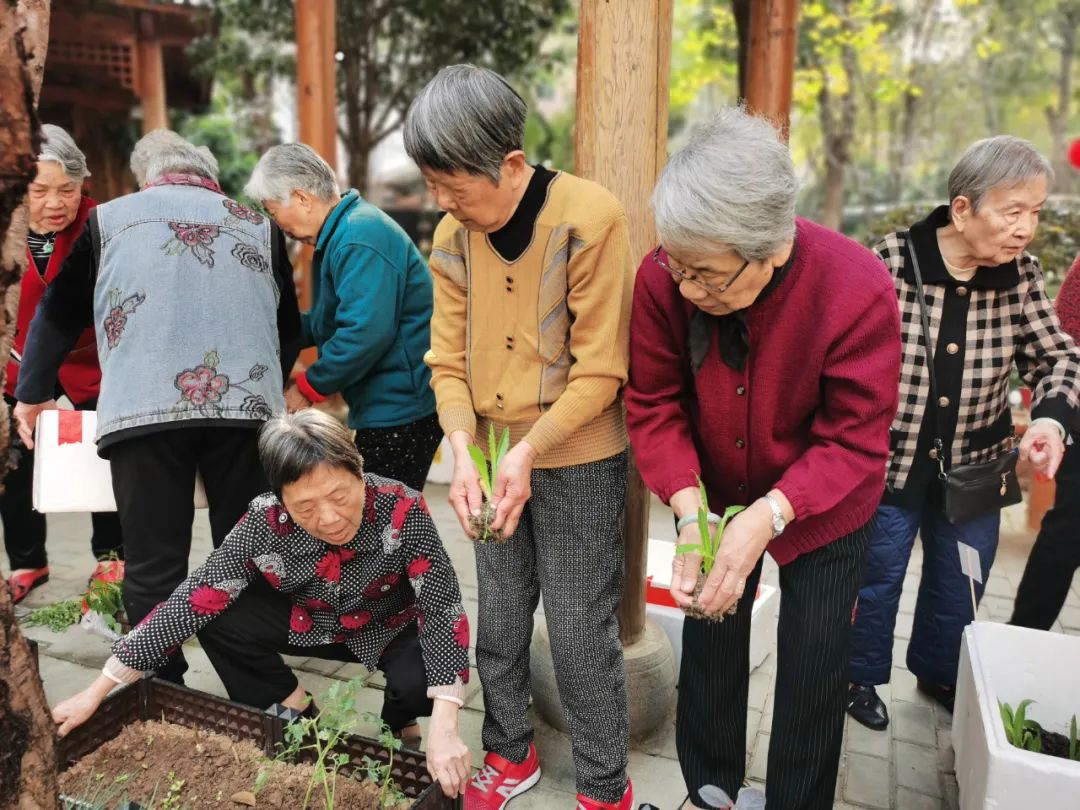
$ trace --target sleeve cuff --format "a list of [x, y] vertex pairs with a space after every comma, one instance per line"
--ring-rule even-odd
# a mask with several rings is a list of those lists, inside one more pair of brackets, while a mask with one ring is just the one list
[[457, 406], [446, 406], [438, 409], [439, 421], [444, 433], [448, 437], [455, 431], [462, 430], [475, 438], [476, 430], [476, 416], [471, 407]]
[[456, 703], [460, 706], [464, 706], [465, 690], [465, 686], [459, 675], [453, 684], [427, 687], [427, 697], [434, 699], [444, 699]]
[[1054, 426], [1058, 430], [1063, 442], [1067, 440], [1068, 436], [1067, 432], [1063, 424], [1053, 417], [1044, 416], [1032, 420], [1029, 426], [1029, 428], [1039, 423], [1046, 423]]
[[296, 383], [299, 390], [308, 400], [314, 404], [320, 403], [328, 399], [328, 396], [322, 395], [312, 387], [307, 378], [307, 370], [296, 377]]
[[141, 679], [143, 675], [142, 671], [131, 668], [125, 665], [113, 654], [107, 660], [102, 670], [102, 674], [119, 685], [135, 683]]
[[536, 452], [537, 457], [543, 456], [561, 444], [565, 439], [565, 433], [550, 415], [545, 415], [538, 419], [523, 438]]

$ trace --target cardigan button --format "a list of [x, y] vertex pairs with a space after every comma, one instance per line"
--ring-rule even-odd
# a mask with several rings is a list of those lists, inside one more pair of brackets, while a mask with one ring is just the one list
[[744, 483], [740, 484], [739, 484], [737, 488], [738, 492], [743, 493], [747, 492], [747, 485]]
[[506, 287], [506, 291], [508, 292], [512, 292], [512, 287], [508, 285]]
[[959, 351], [959, 347], [957, 343], [949, 343], [946, 347], [947, 354], [954, 355]]
[[940, 407], [948, 407], [950, 403], [950, 399], [946, 396], [942, 396], [938, 399], [938, 403]]
[[740, 438], [735, 440], [735, 446], [740, 449], [744, 448], [745, 447], [745, 443], [743, 439]]
[[496, 399], [501, 401], [503, 398], [503, 397], [500, 393], [496, 393]]
[[746, 392], [746, 388], [744, 386], [740, 385], [736, 388], [736, 394], [739, 396], [744, 396]]
[[965, 296], [968, 292], [968, 288], [964, 286], [957, 286], [956, 289], [956, 293], [961, 296]]

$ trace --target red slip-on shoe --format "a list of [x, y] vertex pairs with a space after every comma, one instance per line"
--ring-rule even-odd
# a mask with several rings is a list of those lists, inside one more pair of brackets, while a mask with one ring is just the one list
[[9, 589], [12, 595], [13, 603], [18, 603], [29, 594], [31, 590], [49, 581], [49, 567], [35, 569], [27, 570], [13, 574], [7, 580]]
[[629, 779], [625, 791], [620, 801], [616, 803], [601, 802], [587, 797], [581, 794], [577, 794], [577, 810], [631, 810], [633, 802], [633, 792], [632, 785]]
[[522, 794], [534, 786], [540, 780], [541, 772], [538, 756], [534, 744], [530, 743], [529, 752], [525, 760], [519, 764], [513, 763], [494, 753], [490, 752], [486, 755], [483, 767], [477, 772], [469, 782], [464, 795], [464, 810], [502, 810], [511, 799]]

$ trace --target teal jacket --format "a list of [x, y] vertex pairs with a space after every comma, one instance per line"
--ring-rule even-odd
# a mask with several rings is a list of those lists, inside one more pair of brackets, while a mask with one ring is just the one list
[[430, 323], [433, 307], [432, 279], [422, 256], [405, 232], [381, 210], [364, 200], [356, 190], [349, 190], [329, 214], [319, 233], [312, 264], [312, 307], [302, 318], [303, 345], [317, 347], [318, 359], [305, 371], [300, 390], [310, 389], [322, 399], [340, 391], [349, 407], [348, 425], [355, 429], [401, 426], [435, 414], [435, 400], [430, 385], [430, 372], [423, 359], [430, 346]]

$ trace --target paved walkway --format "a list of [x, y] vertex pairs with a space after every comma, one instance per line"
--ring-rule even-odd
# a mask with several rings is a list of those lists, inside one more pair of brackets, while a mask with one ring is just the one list
[[[917, 545], [909, 570], [895, 636], [893, 682], [881, 692], [889, 703], [893, 720], [889, 732], [877, 733], [848, 721], [834, 808], [890, 808], [916, 810], [958, 807], [950, 737], [950, 717], [917, 693], [914, 679], [903, 667], [922, 558]], [[58, 635], [39, 627], [26, 632], [41, 643], [41, 668], [50, 702], [57, 702], [88, 683], [108, 655], [108, 642], [75, 628]], [[91, 566], [88, 547], [89, 519], [84, 515], [49, 516], [51, 580], [25, 600], [28, 607], [42, 606], [80, 593]], [[649, 801], [663, 810], [675, 809], [686, 794], [674, 749], [674, 717], [649, 739], [634, 743], [629, 766], [638, 801]], [[980, 610], [981, 618], [1006, 622], [1033, 536], [1023, 528], [1022, 506], [1006, 513], [997, 561]], [[573, 807], [574, 779], [568, 738], [536, 719], [537, 743], [545, 773], [539, 786], [511, 804], [512, 810], [544, 810]], [[763, 781], [770, 734], [775, 655], [771, 654], [751, 677], [747, 734], [748, 778]], [[426, 496], [460, 577], [467, 611], [475, 628], [477, 593], [472, 551], [446, 504], [446, 487], [429, 485]], [[305, 686], [317, 695], [336, 679], [347, 679], [360, 673], [360, 666], [296, 658]], [[474, 671], [461, 723], [463, 736], [473, 753], [474, 765], [482, 761], [480, 740], [483, 700]], [[187, 677], [188, 686], [223, 695], [221, 684], [195, 641], [184, 647], [191, 668]], [[1060, 620], [1065, 632], [1080, 634], [1080, 586], [1075, 586]], [[192, 562], [201, 562], [210, 548], [206, 512], [197, 514]], [[671, 538], [670, 512], [654, 500], [651, 522], [652, 537]], [[381, 704], [381, 678], [376, 676], [359, 698], [360, 708], [377, 712]], [[776, 568], [769, 560], [762, 582], [776, 585]]]

